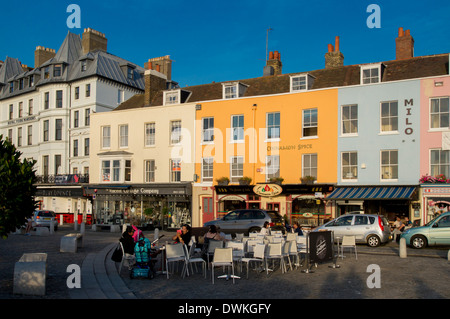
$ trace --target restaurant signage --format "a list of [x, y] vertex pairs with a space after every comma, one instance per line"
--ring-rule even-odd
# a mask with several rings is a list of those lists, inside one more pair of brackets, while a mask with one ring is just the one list
[[280, 185], [274, 184], [261, 184], [254, 186], [253, 191], [256, 194], [260, 196], [267, 197], [271, 197], [279, 195], [282, 191], [282, 187]]
[[310, 256], [310, 262], [315, 263], [322, 262], [333, 259], [332, 240], [331, 231], [320, 231], [318, 232], [309, 232]]

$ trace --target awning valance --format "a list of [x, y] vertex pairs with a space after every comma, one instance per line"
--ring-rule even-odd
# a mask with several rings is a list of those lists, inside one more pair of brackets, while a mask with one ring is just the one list
[[375, 186], [373, 187], [337, 187], [331, 194], [326, 197], [327, 200], [332, 199], [343, 199], [348, 200], [359, 199], [374, 200], [397, 199], [410, 199], [413, 193], [416, 188], [415, 186], [403, 186], [379, 187]]

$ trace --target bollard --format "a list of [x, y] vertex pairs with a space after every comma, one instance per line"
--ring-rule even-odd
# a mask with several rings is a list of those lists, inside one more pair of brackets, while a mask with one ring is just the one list
[[448, 261], [450, 261], [450, 249], [448, 252]]
[[49, 230], [50, 234], [54, 234], [54, 225], [55, 221], [53, 219], [52, 221], [51, 219], [50, 224]]
[[84, 234], [85, 232], [85, 224], [83, 221], [80, 226], [80, 233]]
[[152, 240], [155, 240], [159, 238], [159, 230], [156, 226], [155, 228], [154, 233], [154, 239]]
[[64, 225], [63, 224], [63, 216], [61, 213], [60, 218], [60, 226]]
[[78, 227], [78, 221], [76, 220], [74, 220], [74, 230], [77, 231]]
[[405, 258], [407, 257], [406, 244], [406, 239], [404, 238], [400, 238], [400, 243], [399, 248], [400, 258]]

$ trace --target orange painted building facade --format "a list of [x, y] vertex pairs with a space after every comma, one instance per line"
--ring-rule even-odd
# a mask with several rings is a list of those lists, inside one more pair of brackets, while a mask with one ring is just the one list
[[[287, 93], [252, 97], [236, 98], [202, 102], [198, 105], [196, 113], [195, 153], [196, 157], [195, 171], [196, 179], [193, 189], [193, 225], [202, 226], [204, 222], [220, 217], [229, 210], [240, 208], [259, 208], [279, 211], [289, 223], [296, 221], [306, 224], [316, 225], [319, 219], [332, 218], [332, 206], [323, 201], [318, 204], [316, 198], [331, 192], [337, 180], [337, 142], [338, 124], [337, 117], [338, 89], [319, 89], [295, 93]], [[256, 184], [280, 183], [283, 190], [279, 195], [270, 197], [260, 196], [252, 190]], [[315, 181], [306, 185], [301, 179], [307, 176], [313, 176]], [[219, 180], [224, 177], [229, 179], [229, 184], [225, 186], [219, 185]], [[242, 176], [251, 179], [250, 185], [243, 185]]]

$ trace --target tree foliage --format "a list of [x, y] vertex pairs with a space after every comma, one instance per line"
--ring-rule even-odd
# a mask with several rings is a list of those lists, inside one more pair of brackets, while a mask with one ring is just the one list
[[30, 217], [37, 206], [37, 202], [34, 199], [36, 188], [34, 185], [36, 181], [36, 176], [33, 168], [36, 162], [33, 160], [30, 161], [25, 159], [21, 160], [22, 153], [18, 151], [12, 143], [7, 139], [4, 140], [2, 135], [0, 135], [0, 236], [5, 239], [10, 232], [14, 231], [21, 226], [25, 224], [26, 219]]

